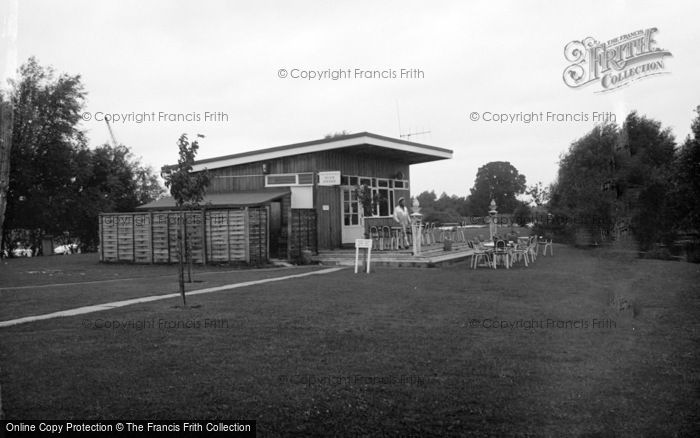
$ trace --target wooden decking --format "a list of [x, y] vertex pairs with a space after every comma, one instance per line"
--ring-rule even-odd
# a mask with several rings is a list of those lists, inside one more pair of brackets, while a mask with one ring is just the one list
[[[465, 242], [453, 243], [453, 248], [449, 251], [445, 251], [442, 243], [438, 243], [423, 247], [420, 256], [413, 256], [411, 251], [407, 250], [399, 250], [383, 251], [372, 249], [371, 260], [372, 266], [411, 267], [435, 267], [446, 265], [465, 260], [471, 256], [473, 252]], [[355, 249], [339, 249], [337, 250], [331, 250], [319, 251], [318, 255], [314, 256], [314, 260], [325, 265], [333, 265], [354, 266], [355, 260]], [[366, 256], [362, 255], [362, 262]], [[363, 255], [367, 252], [363, 250]]]

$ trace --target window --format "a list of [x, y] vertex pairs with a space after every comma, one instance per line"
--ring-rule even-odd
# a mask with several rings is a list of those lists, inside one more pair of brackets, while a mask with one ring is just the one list
[[[385, 178], [373, 178], [361, 176], [357, 176], [341, 175], [341, 185], [346, 186], [366, 186], [371, 189], [372, 197], [372, 206], [369, 212], [365, 211], [365, 217], [378, 216], [393, 216], [396, 199], [394, 189], [408, 190], [409, 185], [407, 180], [397, 180]], [[355, 211], [352, 206], [353, 204], [362, 205], [358, 200], [343, 199], [346, 203], [344, 212], [349, 215], [344, 221], [353, 224], [353, 215]]]
[[314, 179], [314, 174], [312, 173], [301, 173], [299, 174], [298, 175], [298, 185], [313, 185]]
[[359, 223], [359, 211], [360, 205], [356, 190], [343, 190], [343, 222], [345, 226], [358, 225]]
[[314, 179], [314, 173], [291, 173], [289, 174], [273, 174], [265, 176], [265, 186], [268, 187], [291, 186], [312, 186]]
[[382, 188], [373, 189], [373, 199], [375, 202], [374, 211], [375, 215], [380, 216], [388, 216], [392, 215], [394, 210], [394, 206], [392, 202], [393, 196], [393, 190]]

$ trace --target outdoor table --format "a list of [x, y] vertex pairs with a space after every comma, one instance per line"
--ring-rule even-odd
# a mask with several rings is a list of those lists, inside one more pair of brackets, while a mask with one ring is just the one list
[[[495, 242], [491, 241], [487, 241], [489, 242], [482, 242], [482, 245], [492, 251], [495, 251]], [[510, 255], [510, 250], [514, 249], [515, 245], [510, 242], [506, 242], [506, 249], [509, 253]]]
[[[495, 248], [495, 243], [491, 241], [487, 241], [489, 242], [482, 242], [482, 245], [489, 248]], [[506, 245], [507, 248], [513, 248], [514, 246], [511, 242], [507, 242]]]

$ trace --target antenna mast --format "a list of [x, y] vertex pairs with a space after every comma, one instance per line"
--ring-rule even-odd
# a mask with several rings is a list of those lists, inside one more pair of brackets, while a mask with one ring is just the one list
[[421, 131], [419, 132], [408, 132], [410, 133], [400, 135], [401, 138], [404, 138], [410, 141], [411, 137], [413, 136], [420, 135], [429, 134], [432, 132], [430, 131]]

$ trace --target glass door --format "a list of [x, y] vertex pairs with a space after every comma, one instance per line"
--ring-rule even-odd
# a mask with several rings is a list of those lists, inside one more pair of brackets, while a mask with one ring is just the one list
[[354, 244], [355, 240], [364, 238], [364, 227], [360, 202], [356, 190], [352, 187], [342, 187], [341, 192], [342, 216], [341, 220], [342, 226], [342, 244]]

